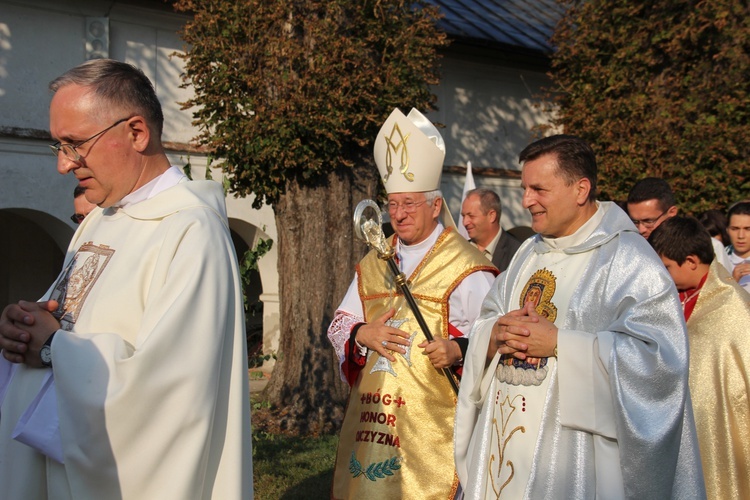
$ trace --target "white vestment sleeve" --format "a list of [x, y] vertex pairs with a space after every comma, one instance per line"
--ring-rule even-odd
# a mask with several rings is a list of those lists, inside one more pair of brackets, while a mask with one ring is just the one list
[[464, 369], [458, 396], [457, 410], [454, 428], [454, 451], [458, 477], [462, 484], [468, 484], [468, 461], [474, 454], [473, 448], [477, 443], [472, 442], [472, 435], [476, 426], [478, 418], [493, 380], [496, 366], [500, 358], [499, 354], [495, 356], [486, 368], [487, 354], [493, 325], [497, 318], [484, 318], [477, 320], [472, 330], [471, 339], [464, 363]]
[[354, 316], [360, 317], [364, 317], [364, 313], [362, 307], [362, 303], [358, 291], [358, 277], [356, 272], [347, 292], [337, 310], [343, 311], [349, 313]]
[[16, 440], [29, 446], [59, 463], [64, 463], [62, 446], [59, 429], [59, 419], [57, 411], [57, 400], [54, 383], [54, 378], [51, 370], [47, 370], [42, 387], [37, 395], [21, 417], [16, 426], [11, 437]]
[[490, 289], [495, 278], [493, 274], [486, 271], [472, 273], [465, 277], [452, 293], [449, 299], [449, 322], [455, 327], [463, 333], [465, 337], [469, 338], [474, 320], [479, 317], [482, 302]]
[[[51, 370], [47, 369], [39, 392], [29, 406], [24, 412], [14, 428], [11, 437], [16, 440], [31, 447], [58, 462], [63, 464], [63, 454], [59, 431], [59, 419], [57, 411], [57, 400], [54, 385], [54, 380]], [[0, 404], [1, 406], [6, 392], [18, 366], [0, 356]]]
[[[347, 380], [343, 370], [343, 366], [346, 361], [346, 343], [350, 338], [352, 330], [356, 324], [363, 323], [364, 319], [361, 317], [354, 316], [342, 310], [337, 310], [332, 321], [327, 330], [327, 335], [337, 355], [339, 363], [339, 372], [341, 380], [346, 382]], [[367, 354], [366, 348], [361, 348], [357, 345], [359, 352], [363, 356]]]
[[345, 346], [350, 337], [353, 326], [364, 321], [364, 314], [362, 308], [362, 304], [358, 292], [358, 278], [355, 272], [354, 278], [348, 290], [336, 312], [332, 321], [327, 330], [327, 336], [333, 347], [339, 361], [339, 373], [342, 380], [346, 382], [346, 378], [342, 370], [342, 366], [346, 359]]
[[0, 405], [2, 405], [4, 398], [13, 377], [15, 370], [16, 365], [7, 360], [4, 356], [0, 355]]
[[728, 255], [725, 250], [724, 246], [717, 239], [712, 237], [711, 242], [714, 249], [715, 256], [715, 260], [725, 268], [731, 275], [733, 267]]
[[609, 332], [601, 332], [595, 336], [585, 332], [560, 329], [558, 333], [558, 352], [557, 367], [559, 379], [560, 422], [563, 426], [616, 439], [616, 422], [614, 406], [607, 369], [613, 343], [613, 335]]

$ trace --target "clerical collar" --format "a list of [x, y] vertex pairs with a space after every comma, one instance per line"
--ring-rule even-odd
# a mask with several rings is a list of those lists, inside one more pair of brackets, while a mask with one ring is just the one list
[[181, 170], [175, 166], [171, 166], [169, 169], [140, 188], [124, 197], [121, 201], [113, 205], [113, 208], [124, 208], [146, 200], [151, 198], [163, 191], [178, 184], [182, 180], [186, 178], [185, 174]]
[[437, 226], [429, 236], [422, 242], [411, 245], [407, 245], [397, 238], [396, 251], [396, 258], [400, 270], [408, 276], [413, 272], [424, 257], [434, 246], [440, 235], [444, 230], [444, 226], [438, 222]]
[[397, 239], [397, 253], [415, 254], [423, 252], [427, 250], [433, 246], [444, 229], [443, 224], [439, 222], [433, 231], [424, 241], [411, 245], [407, 245], [400, 240], [400, 238]]
[[577, 230], [573, 234], [556, 238], [541, 237], [544, 243], [552, 249], [557, 249], [562, 250], [582, 244], [587, 240], [600, 224], [604, 216], [604, 211], [601, 207], [598, 201], [596, 203], [596, 212]]

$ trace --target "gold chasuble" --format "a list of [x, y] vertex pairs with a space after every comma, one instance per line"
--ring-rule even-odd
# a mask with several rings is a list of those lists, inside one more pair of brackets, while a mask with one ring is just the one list
[[[441, 370], [436, 369], [417, 346], [425, 337], [402, 295], [394, 283], [385, 261], [378, 258], [375, 251], [371, 251], [358, 265], [359, 294], [367, 323], [383, 315], [392, 307], [397, 311], [389, 324], [410, 334], [411, 346], [404, 355], [395, 352], [396, 361], [392, 363], [375, 352], [368, 352], [366, 364], [352, 388], [340, 436], [332, 495], [336, 499], [453, 499], [458, 486], [452, 443], [456, 396]], [[411, 291], [434, 338], [448, 338], [449, 297], [462, 280], [471, 273], [495, 269], [477, 252], [466, 252], [466, 241], [449, 228], [441, 234], [435, 244], [408, 278]]]
[[687, 322], [690, 353], [690, 368], [689, 381], [708, 499], [750, 499], [750, 401], [747, 396], [750, 391], [750, 295], [730, 277], [727, 271], [714, 259], [694, 309]]

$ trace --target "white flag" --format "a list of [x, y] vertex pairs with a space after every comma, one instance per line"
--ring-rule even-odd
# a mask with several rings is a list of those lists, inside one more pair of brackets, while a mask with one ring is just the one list
[[[472, 171], [471, 162], [467, 162], [465, 183], [462, 195], [461, 204], [462, 205], [465, 199], [468, 192], [476, 188], [474, 180]], [[469, 238], [468, 234], [462, 222], [462, 216], [459, 211], [458, 225], [458, 232], [468, 240]]]

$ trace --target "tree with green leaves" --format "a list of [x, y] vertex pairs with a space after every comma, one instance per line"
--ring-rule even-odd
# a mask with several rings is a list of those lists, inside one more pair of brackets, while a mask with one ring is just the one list
[[584, 0], [564, 3], [568, 9], [552, 40], [555, 47], [551, 73], [557, 116], [554, 124], [589, 141], [595, 149], [600, 167], [600, 190], [602, 198], [623, 200], [636, 181], [648, 176], [662, 177], [670, 183], [683, 210], [691, 212], [724, 207], [748, 195], [750, 184], [748, 177], [750, 157], [750, 57], [750, 8], [747, 3], [734, 0], [666, 0], [657, 2], [638, 0]]
[[201, 131], [196, 141], [217, 157], [233, 192], [240, 196], [254, 195], [254, 207], [268, 202], [274, 209], [278, 238], [281, 314], [281, 334], [276, 366], [265, 393], [273, 405], [284, 410], [283, 427], [303, 433], [334, 430], [340, 422], [347, 390], [338, 377], [338, 363], [325, 331], [352, 278], [354, 265], [365, 249], [353, 240], [351, 213], [361, 199], [375, 197], [379, 186], [370, 148], [380, 126], [394, 107], [431, 109], [435, 99], [428, 87], [437, 83], [438, 49], [446, 43], [446, 37], [435, 28], [437, 11], [420, 0], [324, 0], [176, 0], [176, 8], [194, 15], [181, 34], [189, 46], [185, 55], [187, 83], [195, 89], [195, 97], [185, 104], [194, 110], [195, 123]]

